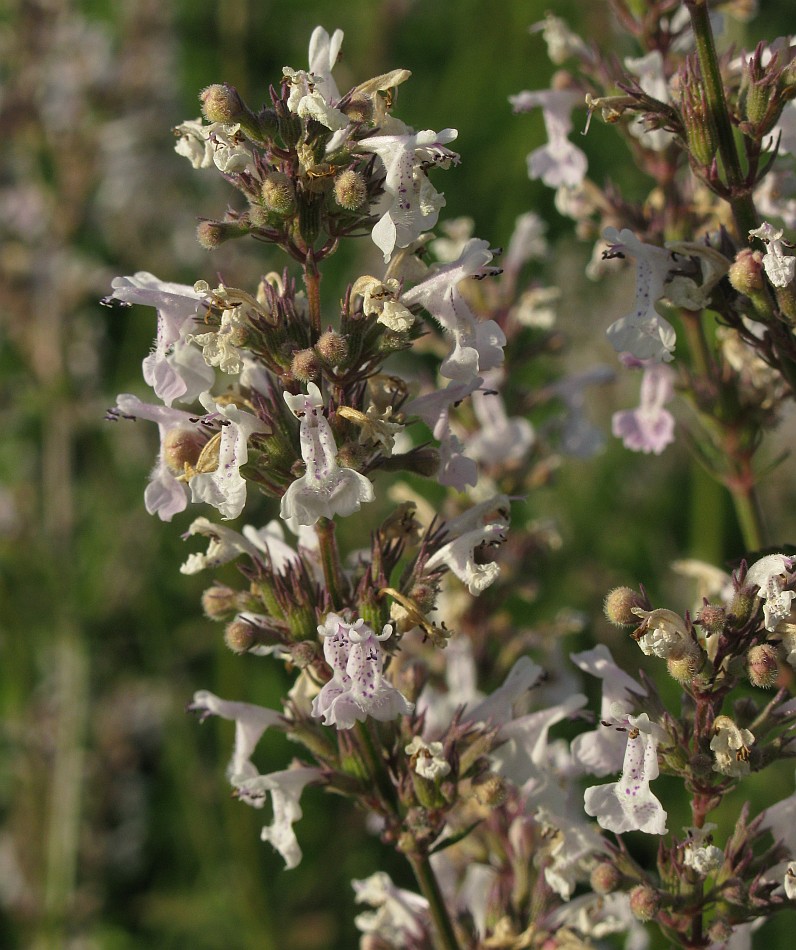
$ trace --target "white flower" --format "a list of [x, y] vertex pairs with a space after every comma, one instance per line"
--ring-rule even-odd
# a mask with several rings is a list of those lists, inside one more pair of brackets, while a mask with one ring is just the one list
[[494, 582], [500, 571], [499, 567], [495, 562], [476, 563], [475, 556], [476, 547], [482, 551], [487, 547], [500, 545], [505, 541], [508, 521], [501, 512], [493, 521], [484, 524], [481, 517], [494, 511], [498, 507], [502, 507], [505, 496], [498, 496], [473, 508], [476, 524], [457, 534], [457, 521], [450, 521], [446, 526], [446, 536], [453, 537], [431, 556], [425, 564], [425, 570], [433, 571], [445, 566], [457, 576], [467, 587], [471, 594], [476, 595], [480, 593]]
[[671, 361], [676, 341], [674, 328], [655, 310], [655, 303], [665, 295], [664, 286], [669, 274], [674, 267], [674, 259], [671, 252], [657, 246], [644, 244], [628, 228], [619, 232], [614, 228], [607, 228], [603, 236], [612, 246], [612, 250], [635, 257], [637, 266], [635, 310], [616, 321], [608, 328], [607, 335], [616, 352], [628, 352], [640, 360]]
[[508, 98], [516, 113], [529, 111], [537, 106], [542, 108], [543, 119], [548, 137], [548, 143], [527, 155], [528, 174], [531, 179], [541, 179], [544, 184], [552, 188], [578, 185], [583, 181], [588, 165], [585, 153], [570, 142], [567, 137], [572, 128], [571, 113], [573, 108], [583, 104], [583, 95], [575, 90], [524, 91]]
[[784, 878], [784, 887], [786, 895], [790, 900], [796, 900], [796, 862], [792, 861], [788, 863]]
[[649, 834], [666, 834], [666, 814], [660, 802], [650, 790], [650, 784], [658, 775], [657, 744], [664, 737], [663, 729], [651, 722], [646, 712], [638, 716], [628, 716], [625, 721], [627, 729], [627, 746], [620, 781], [586, 789], [584, 801], [586, 813], [596, 818], [602, 828], [619, 834], [633, 830], [639, 830]]
[[273, 815], [272, 824], [261, 829], [261, 840], [269, 842], [278, 851], [285, 861], [286, 870], [294, 868], [301, 862], [302, 853], [292, 826], [303, 816], [299, 801], [305, 785], [323, 780], [323, 770], [314, 767], [298, 766], [289, 769], [250, 778], [236, 784], [237, 798], [254, 807], [262, 808], [270, 792]]
[[428, 901], [419, 895], [396, 886], [385, 872], [376, 872], [366, 879], [351, 881], [356, 894], [355, 902], [371, 904], [376, 910], [358, 914], [354, 921], [358, 929], [364, 933], [377, 936], [392, 946], [405, 946], [407, 938], [422, 939], [426, 933], [426, 920], [428, 916]]
[[388, 278], [382, 281], [370, 276], [365, 276], [358, 279], [352, 286], [351, 297], [361, 295], [363, 299], [363, 313], [367, 316], [377, 315], [377, 321], [395, 332], [405, 332], [411, 328], [415, 321], [414, 315], [399, 301], [400, 287], [399, 281], [393, 278]]
[[692, 868], [700, 877], [705, 877], [720, 868], [724, 860], [724, 854], [722, 850], [712, 844], [712, 833], [717, 826], [712, 823], [707, 823], [700, 828], [690, 827], [685, 829], [688, 836], [683, 849], [683, 865]]
[[713, 728], [714, 734], [709, 745], [715, 756], [714, 770], [722, 774], [734, 777], [742, 777], [750, 773], [749, 758], [749, 748], [755, 741], [754, 735], [747, 729], [738, 727], [730, 718], [724, 715], [720, 715], [715, 719]]
[[184, 157], [188, 158], [194, 168], [210, 168], [213, 164], [213, 155], [214, 147], [210, 140], [210, 133], [216, 124], [210, 126], [204, 125], [201, 118], [189, 120], [175, 127], [174, 132], [177, 137], [175, 151]]
[[745, 585], [753, 585], [759, 587], [757, 596], [765, 601], [763, 609], [765, 630], [774, 631], [780, 622], [789, 619], [792, 601], [796, 595], [793, 591], [783, 589], [784, 585], [788, 581], [793, 562], [791, 558], [783, 554], [771, 554], [763, 557], [751, 565], [744, 580]]
[[451, 768], [450, 764], [443, 755], [443, 744], [439, 740], [428, 743], [424, 742], [419, 736], [415, 736], [405, 748], [405, 753], [411, 757], [411, 766], [417, 774], [431, 781], [436, 781], [449, 774]]
[[573, 56], [591, 59], [590, 51], [582, 39], [571, 31], [564, 20], [548, 12], [542, 21], [533, 24], [530, 28], [530, 33], [541, 32], [547, 47], [548, 58], [554, 65], [561, 65], [568, 59]]
[[643, 620], [640, 628], [645, 633], [638, 639], [638, 644], [644, 654], [665, 659], [682, 649], [684, 644], [692, 644], [693, 640], [688, 631], [682, 618], [671, 610], [663, 609], [658, 609], [651, 611], [645, 611], [636, 607], [633, 612]]
[[217, 403], [209, 393], [202, 393], [200, 400], [209, 413], [223, 417], [217, 469], [212, 472], [195, 475], [190, 481], [193, 502], [205, 502], [213, 506], [228, 520], [239, 516], [245, 506], [247, 491], [246, 480], [240, 475], [240, 469], [248, 460], [248, 438], [253, 432], [266, 432], [266, 427], [260, 419], [232, 404], [225, 405]]
[[143, 361], [143, 377], [168, 407], [176, 400], [186, 403], [193, 402], [200, 393], [208, 389], [214, 381], [214, 372], [205, 363], [196, 347], [190, 344], [190, 332], [196, 324], [197, 314], [201, 301], [200, 295], [192, 287], [162, 281], [148, 272], [139, 272], [132, 276], [118, 277], [112, 281], [112, 298], [130, 304], [139, 304], [157, 308], [157, 334], [153, 350]]
[[[209, 367], [218, 367], [226, 374], [239, 374], [243, 368], [243, 352], [233, 342], [248, 325], [243, 304], [235, 306], [226, 306], [222, 311], [220, 325], [206, 332], [192, 334], [187, 338], [198, 344], [202, 349], [202, 357]], [[209, 295], [208, 299], [222, 298], [227, 290], [222, 286]], [[204, 282], [200, 282], [196, 288], [205, 287]]]
[[444, 147], [456, 138], [457, 130], [445, 129], [438, 133], [428, 130], [414, 133], [407, 129], [404, 134], [378, 135], [362, 139], [357, 145], [361, 151], [374, 153], [380, 158], [386, 171], [383, 195], [371, 211], [381, 216], [372, 231], [372, 240], [383, 253], [385, 262], [389, 261], [395, 247], [407, 247], [424, 232], [436, 226], [440, 208], [444, 205], [444, 198], [431, 185], [425, 170], [428, 165], [447, 167], [452, 163], [458, 163], [458, 155]]
[[284, 542], [284, 536], [281, 524], [275, 519], [259, 530], [247, 525], [243, 530], [243, 534], [221, 525], [214, 524], [204, 517], [199, 517], [191, 524], [185, 537], [200, 534], [210, 538], [206, 554], [192, 553], [180, 569], [181, 573], [194, 574], [204, 570], [214, 569], [237, 558], [242, 553], [254, 558], [260, 553], [266, 554], [272, 569], [278, 573], [288, 562], [297, 560], [298, 556], [294, 550]]
[[363, 721], [369, 716], [380, 721], [387, 721], [412, 712], [414, 706], [383, 676], [384, 654], [381, 643], [390, 637], [393, 631], [392, 625], [386, 625], [381, 634], [375, 634], [360, 618], [349, 624], [335, 613], [329, 613], [318, 631], [323, 640], [324, 656], [333, 673], [332, 678], [323, 687], [312, 703], [312, 716], [322, 719], [324, 725], [335, 725], [338, 730], [352, 728], [357, 721]]
[[785, 255], [783, 251], [783, 230], [774, 228], [770, 223], [764, 222], [759, 228], [749, 231], [749, 236], [758, 238], [767, 245], [762, 264], [772, 285], [779, 288], [787, 287], [794, 279], [796, 275], [796, 257]]
[[478, 320], [458, 288], [464, 278], [481, 278], [491, 272], [488, 266], [493, 256], [487, 241], [473, 238], [466, 243], [458, 259], [450, 263], [435, 266], [424, 280], [402, 296], [401, 302], [409, 307], [419, 304], [453, 337], [453, 349], [440, 367], [441, 376], [461, 382], [470, 381], [487, 370], [500, 365], [503, 361], [503, 347], [507, 338], [494, 320]]
[[302, 457], [306, 465], [306, 473], [291, 484], [282, 498], [280, 516], [296, 534], [300, 525], [313, 525], [322, 517], [332, 518], [335, 514], [346, 516], [358, 510], [362, 504], [372, 501], [374, 497], [373, 485], [368, 478], [352, 469], [339, 466], [336, 457], [337, 448], [331, 428], [322, 411], [323, 403], [320, 391], [315, 383], [308, 383], [308, 395], [300, 394], [296, 396], [285, 393], [285, 399], [290, 408], [300, 419], [300, 440]]

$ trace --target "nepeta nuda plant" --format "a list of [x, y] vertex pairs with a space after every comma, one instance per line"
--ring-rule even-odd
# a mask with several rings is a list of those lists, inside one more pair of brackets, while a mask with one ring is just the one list
[[[552, 14], [539, 27], [559, 71], [550, 90], [513, 96], [515, 111], [542, 108], [549, 142], [528, 155], [528, 173], [556, 190], [556, 204], [584, 238], [598, 238], [594, 274], [626, 258], [636, 269], [636, 302], [607, 332], [625, 367], [641, 370], [641, 405], [615, 415], [613, 430], [631, 450], [660, 454], [681, 430], [734, 499], [748, 555], [731, 575], [705, 564], [696, 568], [705, 595], [693, 611], [654, 606], [643, 588], [615, 588], [605, 599], [605, 614], [681, 685], [680, 703], [669, 709], [651, 677], [622, 671], [603, 644], [571, 656], [574, 668], [603, 682], [600, 714], [570, 742], [549, 737], [557, 723], [590, 718], [574, 672], [551, 688], [522, 631], [505, 624], [492, 671], [480, 646], [491, 621], [477, 606], [485, 590], [506, 584], [500, 546], [528, 557], [542, 529], [512, 522], [512, 508], [543, 476], [553, 430], [563, 451], [586, 455], [597, 441], [583, 410], [586, 387], [610, 378], [605, 368], [553, 380], [540, 395], [521, 391], [514, 372], [551, 350], [556, 289], [522, 284], [522, 265], [545, 252], [543, 224], [522, 213], [503, 257], [459, 220], [433, 239], [444, 198], [438, 187], [458, 160], [453, 129], [416, 131], [396, 115], [397, 89], [410, 75], [399, 68], [342, 92], [333, 75], [343, 36], [317, 27], [311, 36], [308, 70], [285, 67], [259, 111], [228, 85], [212, 85], [200, 95], [203, 117], [177, 126], [177, 150], [196, 168], [216, 168], [241, 197], [222, 219], [201, 221], [196, 235], [206, 249], [247, 235], [284, 251], [288, 263], [249, 290], [221, 284], [174, 285], [146, 273], [116, 279], [111, 299], [157, 309], [158, 335], [143, 372], [159, 403], [121, 394], [110, 416], [154, 420], [160, 431], [160, 453], [145, 494], [146, 507], [166, 522], [193, 503], [215, 508], [222, 522], [239, 519], [255, 490], [279, 502], [278, 518], [238, 530], [199, 515], [187, 533], [207, 538], [208, 550], [192, 552], [181, 569], [190, 574], [238, 562], [241, 585], [212, 584], [202, 599], [207, 616], [225, 622], [226, 645], [255, 662], [282, 663], [294, 680], [279, 710], [197, 691], [189, 708], [236, 722], [228, 776], [238, 798], [271, 814], [261, 833], [292, 869], [301, 859], [301, 792], [311, 783], [350, 798], [412, 866], [420, 894], [397, 887], [383, 871], [354, 883], [363, 947], [579, 947], [625, 931], [631, 946], [646, 947], [652, 923], [682, 947], [741, 946], [753, 927], [796, 895], [792, 797], [755, 816], [745, 806], [729, 839], [716, 838], [710, 815], [748, 774], [792, 753], [793, 704], [783, 684], [782, 664], [796, 664], [792, 610], [796, 561], [785, 553], [762, 553], [755, 452], [794, 391], [794, 262], [785, 233], [795, 222], [787, 194], [796, 84], [787, 40], [718, 58], [706, 2], [625, 3], [610, 7], [639, 49], [622, 62], [587, 44]], [[654, 186], [640, 204], [587, 179], [587, 154], [570, 139], [579, 107], [612, 123]], [[369, 237], [384, 260], [375, 273], [353, 273], [340, 303], [323, 298], [321, 273], [342, 240]], [[298, 751], [291, 767], [262, 775], [252, 757], [270, 729], [285, 732]], [[403, 481], [386, 493], [400, 473], [423, 476], [457, 491], [435, 510]], [[344, 518], [369, 527], [358, 550], [342, 551], [335, 530]], [[670, 828], [668, 795], [676, 788], [691, 808], [691, 825]], [[660, 841], [655, 866], [637, 857], [635, 831]], [[522, 412], [544, 402], [555, 406], [539, 431]], [[678, 395], [691, 405], [685, 426], [677, 427], [669, 407]], [[545, 665], [569, 663], [548, 643], [536, 654]], [[484, 694], [477, 680], [486, 671], [497, 685]], [[676, 779], [658, 791], [661, 773]]]

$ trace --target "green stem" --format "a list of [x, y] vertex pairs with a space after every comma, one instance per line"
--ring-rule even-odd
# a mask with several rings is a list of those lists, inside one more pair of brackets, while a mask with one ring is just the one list
[[325, 581], [331, 600], [333, 609], [337, 610], [344, 606], [344, 592], [346, 588], [335, 533], [335, 522], [328, 518], [321, 516], [316, 525], [316, 529]]
[[745, 485], [741, 484], [730, 485], [729, 488], [733, 501], [746, 552], [753, 552], [761, 550], [765, 545], [762, 511], [754, 484]]
[[460, 946], [436, 878], [427, 856], [408, 854], [408, 858], [423, 896], [428, 900], [430, 913], [435, 931], [434, 940], [437, 950], [460, 950]]
[[749, 231], [757, 227], [758, 221], [750, 187], [743, 173], [722, 82], [710, 20], [707, 0], [685, 0], [690, 13], [706, 99], [717, 133], [719, 150], [730, 195], [728, 199], [732, 209], [739, 240], [745, 243]]

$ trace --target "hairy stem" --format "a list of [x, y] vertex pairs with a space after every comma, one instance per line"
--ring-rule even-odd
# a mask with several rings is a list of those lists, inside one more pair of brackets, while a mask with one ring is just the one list
[[346, 589], [335, 532], [335, 524], [333, 520], [321, 516], [316, 525], [316, 531], [319, 542], [319, 546], [324, 577], [331, 600], [333, 609], [337, 610], [344, 606], [344, 595]]
[[735, 139], [721, 77], [711, 24], [709, 18], [708, 0], [686, 0], [692, 23], [705, 94], [717, 134], [719, 151], [730, 195], [728, 199], [731, 206], [739, 240], [745, 242], [748, 232], [757, 227], [758, 221], [750, 186], [744, 175]]

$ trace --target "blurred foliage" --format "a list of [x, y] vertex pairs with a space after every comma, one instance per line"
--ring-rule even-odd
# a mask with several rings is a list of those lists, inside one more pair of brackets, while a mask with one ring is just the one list
[[[2, 317], [0, 352], [0, 593], [3, 602], [0, 659], [0, 943], [3, 947], [214, 948], [347, 949], [357, 944], [351, 879], [385, 867], [399, 884], [410, 885], [407, 870], [369, 834], [349, 804], [310, 789], [298, 833], [307, 860], [295, 871], [283, 872], [281, 859], [258, 841], [262, 815], [230, 799], [224, 777], [233, 726], [219, 720], [200, 726], [182, 710], [197, 687], [272, 706], [287, 686], [276, 666], [233, 657], [197, 604], [204, 582], [177, 572], [186, 552], [180, 538], [194, 511], [165, 527], [145, 513], [141, 497], [154, 451], [154, 434], [131, 424], [107, 425], [101, 418], [119, 391], [145, 392], [139, 369], [154, 331], [151, 311], [104, 311], [98, 304], [114, 275], [150, 269], [164, 279], [189, 282], [223, 273], [242, 286], [278, 262], [259, 246], [222, 248], [209, 258], [192, 241], [196, 216], [217, 214], [229, 198], [212, 173], [195, 172], [171, 150], [170, 127], [198, 113], [196, 91], [213, 81], [231, 81], [255, 104], [265, 100], [283, 65], [304, 66], [307, 40], [315, 23], [346, 31], [339, 85], [403, 65], [414, 75], [400, 91], [397, 115], [425, 128], [457, 127], [462, 166], [446, 177], [447, 216], [469, 215], [493, 246], [506, 245], [516, 216], [531, 207], [548, 219], [556, 246], [555, 275], [565, 288], [562, 326], [582, 344], [572, 357], [590, 363], [611, 358], [600, 336], [611, 315], [581, 275], [588, 255], [553, 211], [551, 193], [526, 176], [525, 154], [542, 140], [540, 116], [511, 117], [508, 94], [547, 86], [552, 69], [527, 27], [551, 7], [598, 44], [609, 28], [606, 4], [515, 0], [495, 4], [360, 0], [279, 4], [265, 0], [7, 0], [0, 14], [3, 87], [0, 120], [9, 140], [0, 169]], [[660, 459], [631, 457], [616, 443], [597, 459], [568, 461], [553, 483], [526, 500], [531, 516], [558, 518], [562, 550], [534, 569], [541, 579], [535, 602], [522, 604], [524, 626], [547, 623], [563, 607], [585, 611], [587, 637], [616, 641], [599, 618], [600, 599], [613, 584], [651, 580], [654, 598], [676, 589], [664, 568], [673, 557], [698, 554], [721, 562], [737, 554], [739, 543], [722, 493], [695, 473], [680, 447]], [[610, 130], [595, 122], [586, 144], [595, 174], [633, 183], [633, 171], [613, 152]], [[785, 6], [771, 1], [738, 39], [747, 45], [790, 26]], [[341, 293], [355, 254], [347, 249], [335, 258], [323, 284], [328, 301]], [[594, 401], [595, 420], [604, 428], [621, 395], [609, 388]], [[268, 736], [269, 766], [288, 763], [292, 749]], [[770, 490], [793, 510], [793, 487], [775, 477]]]

